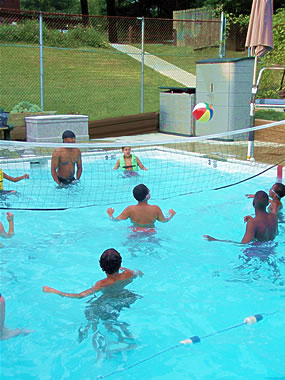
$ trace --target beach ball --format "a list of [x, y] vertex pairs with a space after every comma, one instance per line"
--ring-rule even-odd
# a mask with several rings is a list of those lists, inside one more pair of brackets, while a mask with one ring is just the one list
[[195, 119], [196, 120], [200, 122], [207, 122], [212, 119], [213, 115], [213, 106], [207, 103], [201, 103], [203, 102], [199, 103], [194, 107], [194, 108], [192, 112]]

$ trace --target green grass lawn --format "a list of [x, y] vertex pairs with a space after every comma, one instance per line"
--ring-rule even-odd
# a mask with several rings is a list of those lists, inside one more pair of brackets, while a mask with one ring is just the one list
[[[55, 111], [59, 114], [76, 113], [89, 115], [89, 120], [135, 114], [141, 112], [141, 63], [124, 54], [112, 49], [77, 49], [73, 50], [44, 48], [44, 110]], [[40, 52], [38, 47], [8, 46], [0, 46], [1, 85], [0, 90], [0, 106], [8, 111], [21, 101], [26, 101], [40, 105]], [[189, 72], [196, 74], [196, 60], [218, 57], [218, 48], [213, 48], [197, 50], [187, 47], [177, 47], [165, 45], [146, 45], [145, 50]], [[144, 112], [150, 112], [159, 111], [159, 102], [160, 86], [169, 87], [183, 87], [183, 85], [172, 80], [145, 66], [144, 71]], [[246, 56], [246, 52], [227, 52], [227, 58], [233, 58]]]
[[[150, 53], [159, 57], [181, 68], [195, 75], [196, 73], [196, 61], [200, 60], [213, 58], [217, 59], [219, 54], [219, 48], [195, 49], [195, 50], [191, 47], [187, 46], [183, 47], [179, 47], [168, 45], [162, 45], [146, 44], [144, 47], [146, 52]], [[240, 52], [228, 51], [225, 58], [232, 58], [247, 57], [247, 52]], [[134, 45], [139, 48], [140, 48], [140, 45]]]
[[[73, 50], [63, 50], [44, 48], [44, 110], [54, 110], [61, 114], [68, 113], [88, 114], [90, 120], [140, 113], [141, 109], [140, 103], [141, 95], [141, 64], [128, 56], [111, 49], [106, 50], [100, 49], [91, 51]], [[39, 48], [11, 47], [5, 47], [0, 47], [1, 80], [6, 86], [1, 85], [0, 92], [1, 106], [6, 110], [10, 110], [19, 102], [26, 101], [40, 105], [40, 71]], [[144, 112], [159, 111], [159, 86], [180, 86], [182, 85], [145, 66], [144, 75]]]
[[280, 111], [261, 109], [263, 110], [256, 110], [255, 114], [255, 118], [262, 119], [266, 120], [279, 121], [285, 120], [285, 112], [278, 112]]

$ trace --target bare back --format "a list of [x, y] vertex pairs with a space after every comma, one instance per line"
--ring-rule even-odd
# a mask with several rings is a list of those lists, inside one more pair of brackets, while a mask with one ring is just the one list
[[273, 240], [278, 232], [278, 225], [277, 218], [275, 214], [265, 212], [261, 212], [254, 218], [252, 218], [248, 221], [245, 235], [242, 241], [244, 243], [248, 242], [254, 239], [261, 242]]
[[256, 229], [255, 238], [259, 241], [266, 241], [273, 240], [275, 237], [277, 233], [277, 229], [278, 225], [277, 220], [275, 215], [266, 213], [266, 216], [258, 216], [254, 219], [256, 219]]
[[165, 221], [165, 219], [160, 208], [158, 206], [154, 205], [150, 205], [145, 202], [141, 202], [136, 205], [130, 206], [129, 206], [125, 209], [121, 215], [125, 216], [131, 219], [131, 220], [134, 224], [138, 226], [149, 227], [153, 227], [156, 220], [163, 221]]

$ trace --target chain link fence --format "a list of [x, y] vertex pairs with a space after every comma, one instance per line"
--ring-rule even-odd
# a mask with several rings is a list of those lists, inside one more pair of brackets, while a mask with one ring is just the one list
[[0, 106], [9, 112], [20, 102], [25, 101], [39, 105], [46, 111], [55, 111], [59, 114], [87, 114], [91, 120], [128, 115], [144, 112], [158, 111], [160, 87], [195, 87], [196, 59], [217, 58], [219, 53], [219, 42], [220, 20], [186, 20], [154, 19], [72, 15], [20, 11], [0, 9], [0, 53], [1, 75]]

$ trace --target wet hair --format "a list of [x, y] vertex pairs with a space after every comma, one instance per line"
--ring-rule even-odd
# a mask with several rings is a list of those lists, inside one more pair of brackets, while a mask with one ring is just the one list
[[76, 136], [73, 131], [69, 130], [67, 130], [63, 132], [62, 137], [63, 141], [65, 138], [76, 138]]
[[119, 271], [122, 262], [122, 258], [119, 252], [112, 248], [111, 248], [104, 251], [101, 256], [99, 262], [102, 269], [102, 270], [108, 274], [113, 274]]
[[285, 185], [281, 183], [275, 183], [275, 193], [281, 198], [285, 196]]
[[135, 199], [139, 202], [140, 202], [144, 201], [149, 193], [149, 189], [143, 184], [138, 184], [140, 185], [135, 186], [133, 190], [133, 195]]
[[263, 191], [258, 191], [257, 193], [256, 191], [253, 201], [253, 206], [258, 209], [261, 210], [265, 210], [269, 202], [269, 198], [267, 193]]
[[[122, 152], [126, 147], [129, 147], [129, 146], [125, 146], [121, 148], [122, 149]], [[130, 147], [131, 148], [131, 147]]]

